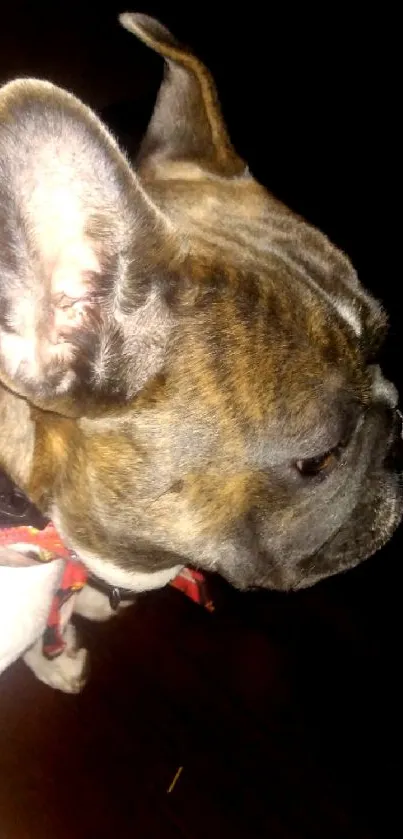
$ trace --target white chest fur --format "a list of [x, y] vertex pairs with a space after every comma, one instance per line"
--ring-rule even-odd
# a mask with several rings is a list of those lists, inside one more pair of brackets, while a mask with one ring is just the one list
[[125, 569], [118, 566], [111, 561], [105, 560], [83, 548], [75, 540], [73, 545], [67, 538], [63, 530], [63, 524], [59, 512], [53, 508], [51, 517], [57, 530], [69, 547], [94, 575], [108, 584], [115, 587], [122, 588], [135, 592], [140, 592], [152, 590], [164, 587], [179, 574], [184, 566], [178, 565], [159, 571], [147, 572]]

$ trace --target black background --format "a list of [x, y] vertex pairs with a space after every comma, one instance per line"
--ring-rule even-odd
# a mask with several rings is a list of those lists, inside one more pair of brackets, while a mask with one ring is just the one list
[[[350, 255], [364, 284], [382, 299], [390, 315], [391, 331], [382, 356], [386, 371], [402, 387], [401, 360], [400, 265], [401, 231], [399, 101], [398, 22], [388, 8], [356, 12], [333, 3], [315, 7], [267, 4], [145, 3], [133, 10], [154, 14], [199, 53], [214, 74], [232, 138], [254, 174], [282, 199], [320, 227]], [[400, 652], [401, 622], [401, 531], [386, 549], [351, 573], [288, 600], [275, 595], [237, 595], [223, 586], [226, 620], [260, 633], [282, 649], [299, 706], [309, 733], [310, 747], [319, 758], [318, 773], [327, 771], [357, 826], [356, 836], [386, 837], [398, 811], [401, 725]], [[161, 78], [162, 62], [116, 24], [116, 12], [125, 10], [120, 3], [107, 2], [93, 9], [78, 2], [16, 3], [0, 12], [0, 81], [24, 74], [46, 77], [72, 90], [101, 112], [130, 148], [142, 132]], [[311, 837], [308, 827], [292, 833], [277, 832], [262, 835]], [[315, 835], [335, 835], [332, 814], [327, 828]], [[318, 792], [318, 807], [327, 807]], [[286, 781], [281, 794], [287, 797]]]
[[[394, 328], [399, 279], [398, 255], [400, 218], [398, 149], [399, 143], [398, 22], [389, 11], [357, 13], [333, 2], [317, 13], [307, 5], [292, 7], [250, 2], [235, 8], [219, 3], [148, 3], [144, 2], [138, 10], [157, 16], [204, 59], [216, 78], [222, 105], [235, 144], [257, 178], [311, 221], [318, 225], [350, 255], [364, 283], [383, 299], [392, 316]], [[116, 17], [123, 4], [109, 0], [100, 7], [75, 2], [17, 2], [2, 9], [0, 33], [0, 81], [24, 74], [45, 77], [66, 86], [109, 117], [114, 127], [137, 137], [151, 109], [162, 72], [162, 61], [118, 25]]]

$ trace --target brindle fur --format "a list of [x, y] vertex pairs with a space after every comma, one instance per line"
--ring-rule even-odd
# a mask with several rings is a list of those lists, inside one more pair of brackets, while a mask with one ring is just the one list
[[[28, 287], [36, 314], [35, 369], [24, 362], [11, 374], [0, 340], [1, 398], [1, 456], [4, 467], [44, 511], [56, 515], [66, 541], [85, 557], [99, 556], [109, 580], [115, 567], [147, 572], [189, 563], [221, 573], [238, 587], [261, 586], [284, 589], [301, 587], [352, 566], [375, 551], [390, 535], [402, 515], [402, 497], [398, 477], [384, 468], [384, 457], [395, 437], [390, 386], [376, 387], [371, 360], [385, 333], [386, 319], [381, 307], [361, 286], [349, 261], [325, 236], [293, 214], [257, 183], [232, 147], [223, 124], [214, 87], [207, 70], [159, 24], [141, 15], [124, 15], [121, 22], [166, 59], [166, 76], [134, 171], [93, 114], [66, 92], [37, 81], [15, 82], [0, 94], [0, 145], [4, 179], [0, 186], [0, 256], [2, 321], [15, 304], [10, 275], [21, 296]], [[16, 195], [9, 162], [33, 141], [40, 146], [45, 125], [52, 127], [65, 144], [83, 142], [82, 176], [88, 178], [88, 196], [84, 196], [85, 233], [101, 265], [90, 279], [92, 293], [83, 322], [71, 336], [73, 355], [66, 360], [48, 356], [47, 318], [57, 307], [50, 276], [42, 269], [40, 240], [22, 242], [16, 218], [19, 212], [31, 230], [26, 194]], [[306, 480], [295, 470], [295, 462], [329, 450], [343, 438], [349, 439], [339, 466], [328, 475]], [[64, 124], [58, 120], [62, 111], [70, 116]]]

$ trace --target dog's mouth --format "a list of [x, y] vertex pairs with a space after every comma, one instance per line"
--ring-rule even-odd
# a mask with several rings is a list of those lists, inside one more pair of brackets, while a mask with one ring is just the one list
[[[337, 575], [355, 567], [385, 547], [401, 524], [403, 516], [403, 440], [402, 436], [403, 418], [399, 409], [385, 425], [382, 418], [378, 419], [374, 415], [374, 421], [362, 431], [364, 447], [357, 445], [355, 457], [349, 464], [346, 483], [341, 483], [333, 499], [320, 506], [319, 514], [314, 498], [309, 504], [310, 513], [301, 531], [301, 520], [294, 533], [275, 539], [275, 528], [271, 534], [273, 542], [261, 543], [262, 552], [246, 570], [238, 567], [217, 569], [239, 590], [267, 589], [281, 591], [294, 591], [310, 587], [329, 577]], [[319, 536], [321, 524], [329, 509], [329, 521], [337, 517], [338, 503], [342, 507], [344, 500], [346, 506], [337, 523], [337, 528], [330, 528], [325, 538], [321, 542]], [[316, 529], [318, 540], [311, 550], [306, 540], [300, 536], [302, 531], [311, 534], [314, 542]], [[357, 482], [349, 504], [349, 480]]]
[[365, 561], [384, 548], [401, 525], [403, 517], [403, 443], [401, 437], [394, 441], [386, 456], [382, 469], [372, 476], [368, 485], [363, 491], [349, 517], [312, 555], [303, 559], [298, 565], [296, 581], [291, 588], [299, 589], [309, 587], [323, 579], [346, 571]]

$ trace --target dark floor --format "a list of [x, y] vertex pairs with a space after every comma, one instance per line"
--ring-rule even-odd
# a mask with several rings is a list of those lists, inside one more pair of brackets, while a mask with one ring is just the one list
[[[112, 625], [83, 627], [91, 650], [92, 674], [87, 688], [78, 698], [61, 695], [38, 683], [21, 662], [0, 677], [0, 839], [92, 839], [134, 837], [141, 839], [261, 839], [389, 839], [400, 817], [401, 662], [401, 533], [387, 549], [356, 571], [295, 596], [238, 595], [216, 580], [211, 582], [218, 608], [212, 615], [172, 589], [148, 595]], [[140, 10], [157, 13], [199, 50], [214, 69], [233, 136], [258, 177], [332, 236], [352, 256], [364, 282], [382, 298], [391, 313], [391, 337], [385, 352], [386, 371], [400, 378], [401, 336], [398, 279], [400, 230], [396, 232], [390, 207], [395, 187], [398, 156], [394, 150], [393, 65], [393, 20], [377, 13], [375, 22], [366, 11], [365, 34], [354, 28], [351, 17], [308, 20], [306, 7], [299, 22], [286, 6], [284, 21], [271, 13], [270, 25], [263, 24], [258, 4], [248, 3], [248, 14], [218, 18], [205, 4], [167, 4], [142, 2]], [[127, 145], [134, 147], [162, 68], [147, 51], [112, 26], [115, 12], [122, 4], [110, 1], [94, 15], [88, 6], [71, 1], [27, 3], [16, 0], [0, 12], [0, 82], [21, 74], [44, 76], [69, 87], [104, 113]], [[381, 63], [373, 44], [389, 44]], [[167, 792], [180, 766], [184, 767], [172, 792]]]
[[[40, 684], [20, 662], [0, 677], [0, 839], [70, 839], [135, 836], [144, 839], [195, 839], [272, 837], [284, 839], [384, 839], [391, 835], [400, 800], [399, 769], [402, 695], [399, 686], [400, 628], [397, 553], [391, 550], [346, 576], [295, 596], [238, 595], [214, 579], [211, 583], [218, 606], [212, 615], [172, 589], [143, 596], [138, 604], [107, 626], [83, 626], [91, 652], [91, 681], [79, 697], [67, 697]], [[183, 769], [172, 791], [168, 791], [179, 767]]]

